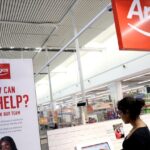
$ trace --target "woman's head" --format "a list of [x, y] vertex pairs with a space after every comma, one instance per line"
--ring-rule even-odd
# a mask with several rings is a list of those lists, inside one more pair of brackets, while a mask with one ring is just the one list
[[121, 117], [125, 123], [130, 123], [130, 121], [132, 121], [136, 120], [139, 116], [141, 112], [142, 107], [145, 105], [145, 101], [142, 99], [130, 97], [126, 97], [124, 98], [118, 102], [117, 107], [118, 107], [119, 113]]
[[6, 137], [1, 138], [0, 142], [0, 146], [1, 150], [17, 150], [16, 144], [15, 143], [13, 139], [9, 136], [4, 136]]

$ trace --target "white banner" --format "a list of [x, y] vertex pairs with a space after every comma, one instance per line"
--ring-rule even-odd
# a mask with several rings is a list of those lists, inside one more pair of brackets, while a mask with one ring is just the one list
[[38, 123], [37, 113], [36, 100], [34, 82], [33, 73], [32, 60], [28, 59], [16, 59], [14, 60], [0, 59], [0, 134], [1, 144], [3, 144], [3, 147], [14, 147], [11, 149], [16, 150], [40, 150], [40, 141]]

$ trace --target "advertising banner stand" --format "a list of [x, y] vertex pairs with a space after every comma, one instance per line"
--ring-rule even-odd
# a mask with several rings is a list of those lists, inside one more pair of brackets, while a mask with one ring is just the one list
[[0, 133], [1, 145], [3, 142], [3, 146], [7, 140], [7, 142], [8, 146], [18, 150], [41, 150], [40, 143], [39, 129], [38, 122], [37, 110], [34, 83], [32, 61], [31, 59], [0, 59]]

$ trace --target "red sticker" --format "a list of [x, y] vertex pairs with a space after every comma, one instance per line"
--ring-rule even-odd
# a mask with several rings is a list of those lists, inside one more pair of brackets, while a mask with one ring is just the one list
[[10, 79], [10, 64], [0, 64], [0, 79]]

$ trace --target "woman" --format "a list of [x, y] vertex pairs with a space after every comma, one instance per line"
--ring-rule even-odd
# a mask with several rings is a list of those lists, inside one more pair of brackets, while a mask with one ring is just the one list
[[150, 132], [146, 124], [140, 119], [140, 115], [139, 117], [142, 108], [145, 104], [144, 100], [137, 98], [139, 99], [135, 99], [132, 97], [126, 97], [119, 101], [117, 106], [119, 111], [119, 114], [122, 119], [126, 124], [130, 123], [132, 126], [132, 128], [128, 135], [126, 137], [123, 143], [123, 150], [150, 150]]
[[0, 150], [17, 150], [16, 144], [15, 143], [13, 139], [9, 136], [6, 136], [0, 139]]

